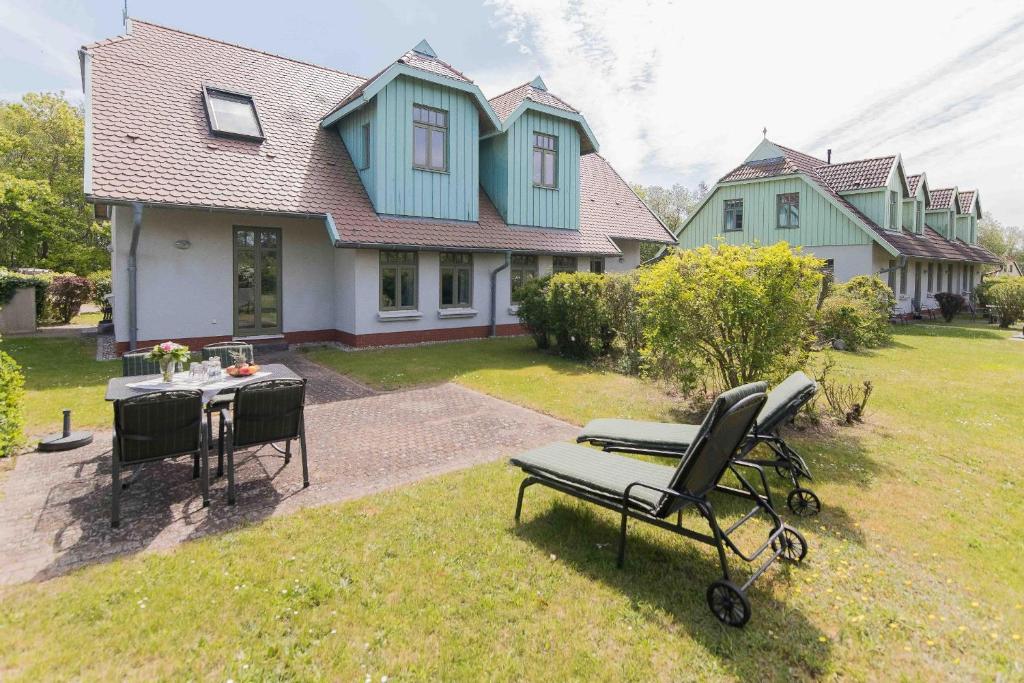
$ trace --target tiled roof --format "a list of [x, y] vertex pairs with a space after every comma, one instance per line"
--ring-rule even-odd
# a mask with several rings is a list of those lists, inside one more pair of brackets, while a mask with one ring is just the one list
[[973, 208], [973, 203], [976, 195], [976, 191], [972, 190], [960, 192], [959, 193], [958, 197], [962, 213], [970, 213]]
[[[129, 37], [83, 48], [91, 60], [92, 198], [99, 201], [152, 203], [333, 217], [342, 242], [353, 245], [389, 245], [600, 254], [619, 253], [610, 238], [635, 239], [668, 243], [675, 240], [603, 159], [594, 153], [581, 158], [581, 230], [522, 228], [507, 225], [483, 194], [477, 223], [377, 216], [338, 133], [319, 127], [322, 114], [366, 81], [359, 77], [135, 20]], [[260, 143], [210, 135], [201, 91], [204, 82], [252, 94], [267, 139]]]
[[831, 187], [838, 192], [881, 187], [887, 185], [889, 176], [896, 161], [896, 156], [883, 157], [832, 164], [827, 164], [816, 169], [819, 176]]
[[547, 91], [535, 87], [530, 83], [526, 83], [488, 100], [490, 104], [497, 114], [499, 118], [503, 121], [519, 107], [522, 102], [528, 99], [534, 102], [572, 113], [579, 113], [577, 110], [560, 98]]
[[931, 209], [949, 209], [952, 205], [954, 191], [953, 188], [945, 188], [932, 190], [930, 193]]
[[[872, 231], [881, 243], [890, 245], [903, 255], [926, 258], [993, 262], [994, 256], [984, 248], [948, 240], [927, 226], [922, 234], [885, 230], [846, 199], [840, 192], [856, 189], [885, 186], [896, 159], [895, 155], [830, 165], [826, 161], [774, 143], [784, 153], [781, 157], [745, 162], [725, 175], [719, 182], [730, 182], [768, 178], [801, 173], [817, 186], [820, 191], [857, 218]], [[953, 189], [931, 191], [932, 209], [937, 198], [942, 199], [941, 193], [945, 192], [945, 208], [949, 207]], [[915, 193], [922, 175], [907, 177], [911, 194]]]
[[910, 197], [913, 197], [917, 192], [918, 186], [922, 177], [922, 174], [916, 174], [907, 176], [908, 190]]

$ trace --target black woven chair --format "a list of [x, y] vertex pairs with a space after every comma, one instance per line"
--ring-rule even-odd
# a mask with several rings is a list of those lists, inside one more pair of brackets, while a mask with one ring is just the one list
[[124, 353], [122, 357], [122, 375], [126, 377], [155, 374], [159, 374], [161, 370], [158, 362], [147, 358], [149, 351], [144, 352], [132, 352]]
[[284, 442], [285, 446], [283, 453], [286, 465], [291, 460], [291, 442], [297, 438], [300, 446], [304, 489], [309, 486], [307, 454], [304, 420], [305, 379], [288, 378], [266, 380], [243, 385], [236, 392], [232, 411], [224, 407], [221, 412], [220, 441], [221, 453], [227, 452], [228, 504], [235, 505], [234, 452], [236, 448], [240, 449]]
[[144, 394], [114, 402], [114, 433], [113, 442], [111, 527], [118, 528], [120, 520], [121, 469], [125, 467], [187, 455], [193, 456], [193, 478], [200, 477], [204, 506], [209, 505], [209, 485], [206, 431], [203, 419], [202, 393], [197, 390], [172, 390]]

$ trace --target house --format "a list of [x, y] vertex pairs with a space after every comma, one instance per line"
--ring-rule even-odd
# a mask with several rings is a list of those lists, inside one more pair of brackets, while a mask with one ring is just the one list
[[692, 215], [680, 227], [677, 236], [681, 248], [692, 248], [721, 241], [732, 244], [771, 244], [783, 240], [823, 259], [835, 279], [841, 282], [859, 275], [878, 275], [887, 280], [897, 296], [900, 312], [937, 307], [933, 294], [943, 291], [970, 293], [981, 277], [999, 263], [999, 259], [977, 244], [977, 222], [982, 216], [978, 190], [932, 189], [925, 173], [907, 174], [900, 154], [832, 164], [830, 151], [824, 160], [765, 139], [761, 141], [743, 163], [722, 177]]
[[1020, 263], [1012, 260], [1004, 260], [1002, 266], [994, 275], [1012, 277], [1021, 277], [1024, 273]]
[[236, 338], [275, 343], [334, 341], [360, 346], [517, 334], [516, 291], [526, 280], [555, 270], [616, 271], [638, 266], [641, 242], [672, 244], [675, 239], [598, 152], [598, 142], [583, 114], [550, 91], [540, 78], [489, 100], [470, 78], [441, 59], [425, 40], [369, 79], [133, 19], [125, 35], [85, 46], [80, 51], [86, 114], [85, 191], [88, 200], [111, 211], [115, 337], [119, 351], [170, 339], [193, 345]]

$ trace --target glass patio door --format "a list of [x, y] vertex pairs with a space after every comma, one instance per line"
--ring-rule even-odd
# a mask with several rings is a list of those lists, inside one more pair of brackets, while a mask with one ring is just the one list
[[276, 334], [281, 333], [281, 230], [276, 228], [235, 227], [233, 235], [234, 259], [234, 334], [238, 336]]

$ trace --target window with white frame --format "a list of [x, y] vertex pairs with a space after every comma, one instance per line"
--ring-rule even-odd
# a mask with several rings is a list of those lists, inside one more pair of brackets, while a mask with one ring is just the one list
[[379, 306], [381, 311], [415, 310], [417, 306], [418, 270], [418, 256], [416, 252], [410, 251], [380, 251], [380, 289]]
[[440, 256], [440, 308], [468, 308], [472, 306], [472, 291], [473, 261], [471, 253], [442, 252]]

